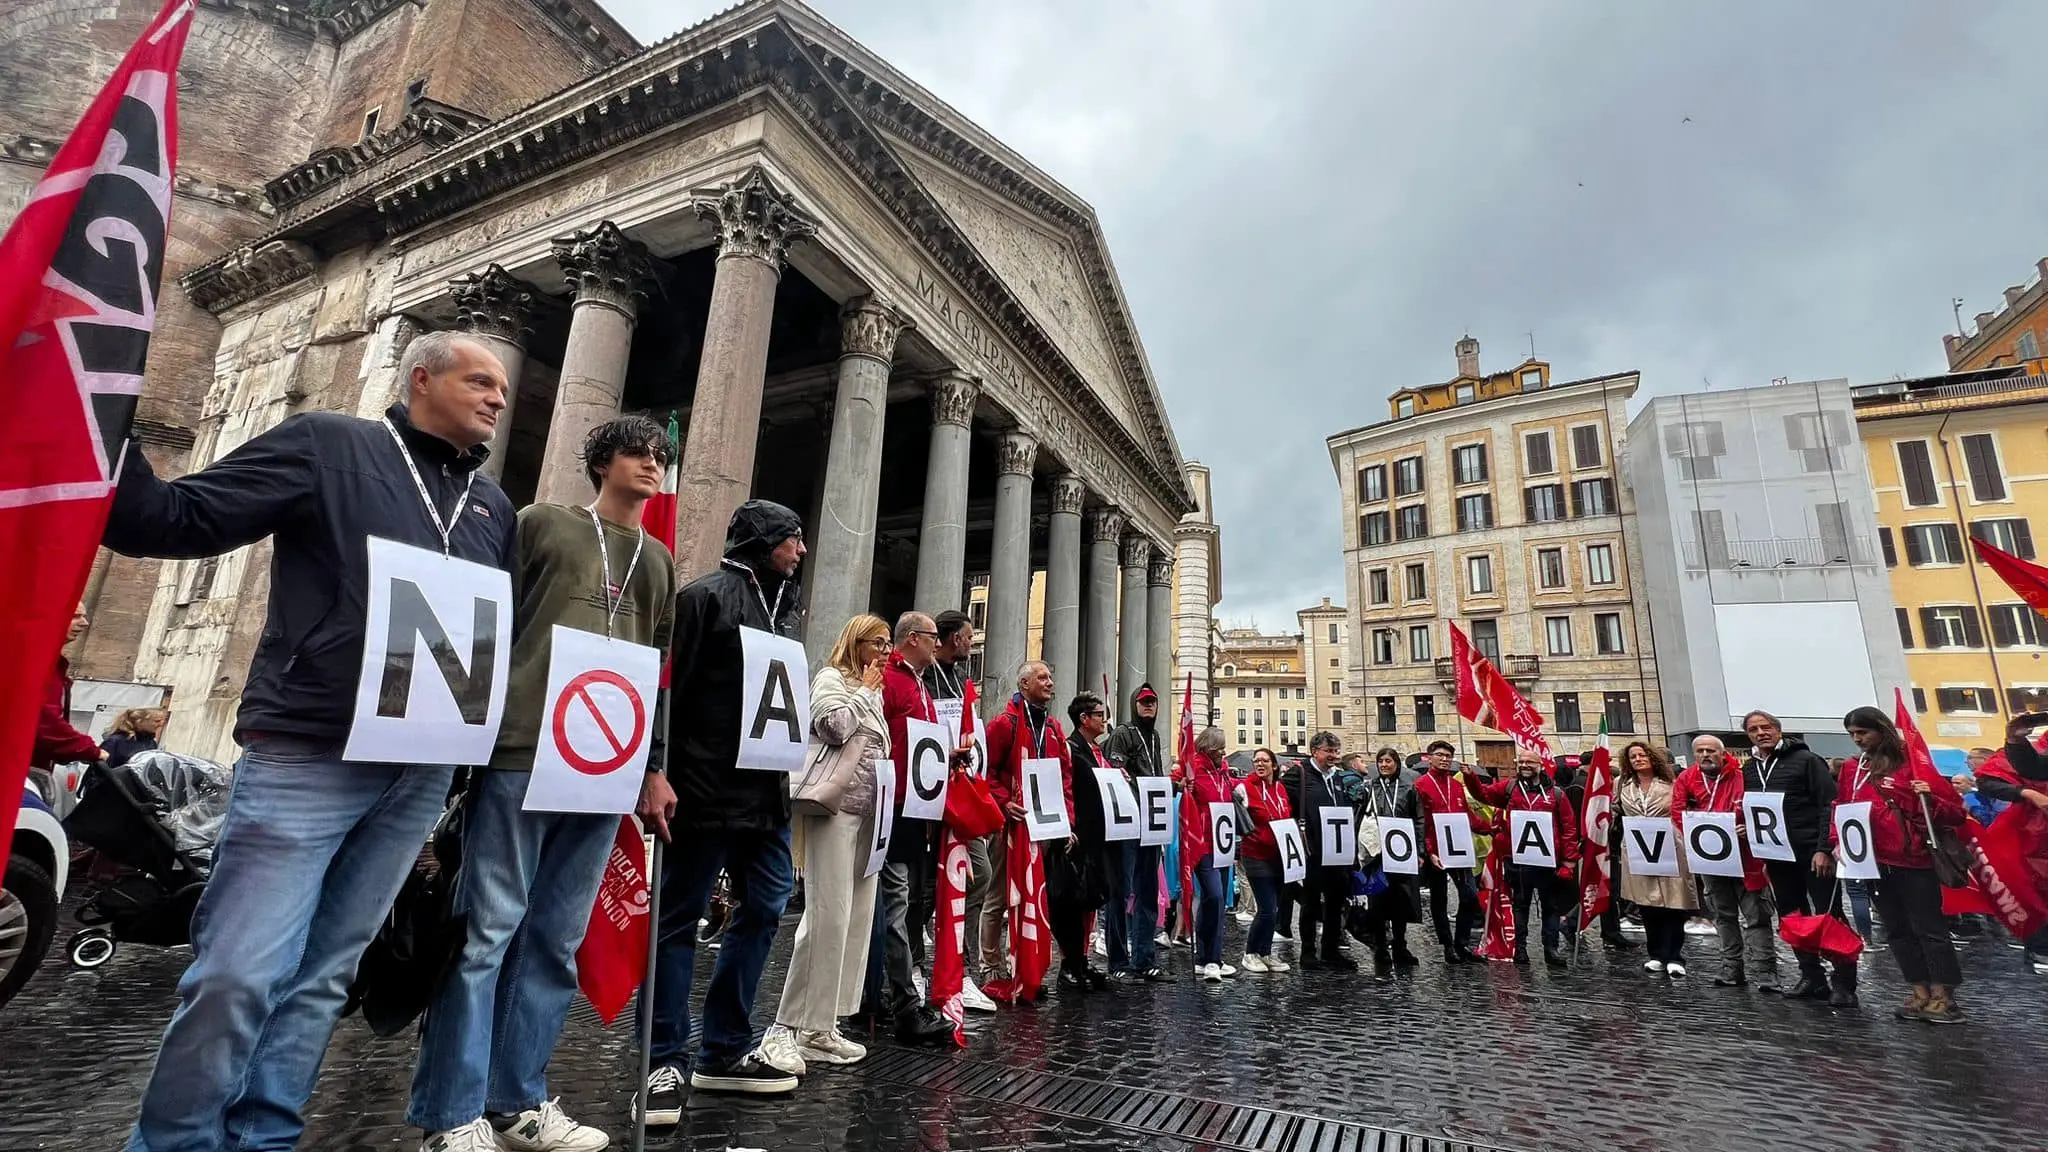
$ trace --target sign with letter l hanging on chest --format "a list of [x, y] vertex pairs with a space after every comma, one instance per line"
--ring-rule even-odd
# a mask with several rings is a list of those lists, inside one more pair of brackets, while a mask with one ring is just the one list
[[345, 759], [378, 763], [481, 765], [489, 762], [502, 721], [509, 680], [512, 608], [509, 572], [382, 538], [366, 539], [369, 586], [363, 656], [353, 721], [343, 754]]
[[1031, 841], [1042, 841], [1067, 838], [1073, 833], [1067, 807], [1060, 762], [1057, 758], [1047, 757], [1025, 760], [1022, 765], [1021, 779], [1026, 799], [1026, 821]]
[[806, 754], [810, 711], [807, 657], [800, 641], [742, 625], [743, 672], [737, 767], [747, 769], [793, 773], [801, 768]]

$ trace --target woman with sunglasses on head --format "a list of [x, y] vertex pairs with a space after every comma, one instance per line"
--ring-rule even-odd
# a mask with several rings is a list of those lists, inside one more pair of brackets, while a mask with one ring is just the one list
[[[1957, 791], [1929, 765], [1914, 764], [1894, 723], [1880, 709], [1865, 706], [1848, 713], [1843, 727], [1863, 753], [1843, 770], [1833, 809], [1860, 802], [1869, 804], [1870, 837], [1880, 874], [1871, 889], [1896, 965], [1914, 990], [1894, 1015], [1940, 1024], [1960, 1023], [1961, 1013], [1953, 994], [1962, 977], [1942, 908], [1942, 888], [1934, 872], [1929, 826], [1961, 829], [1966, 813]], [[1831, 811], [1828, 833], [1830, 865], [1839, 866], [1839, 831]]]

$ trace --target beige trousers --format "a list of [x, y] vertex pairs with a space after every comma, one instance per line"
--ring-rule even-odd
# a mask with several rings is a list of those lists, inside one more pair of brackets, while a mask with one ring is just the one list
[[[1012, 829], [1007, 825], [986, 838], [989, 863], [989, 878], [981, 910], [979, 930], [980, 966], [985, 976], [999, 977], [1008, 973], [1009, 965], [1007, 858], [1007, 836]], [[1016, 834], [1025, 834], [1019, 829]]]
[[863, 993], [876, 896], [877, 876], [861, 876], [867, 861], [869, 833], [866, 822], [871, 816], [797, 816], [805, 843], [803, 880], [805, 901], [775, 1022], [796, 1031], [829, 1031], [840, 1017], [858, 1012]]

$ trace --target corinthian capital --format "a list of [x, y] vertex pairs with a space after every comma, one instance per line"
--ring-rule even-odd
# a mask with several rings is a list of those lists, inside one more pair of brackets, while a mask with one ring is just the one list
[[501, 265], [491, 264], [485, 270], [450, 280], [450, 290], [457, 309], [457, 323], [461, 330], [495, 338], [523, 347], [526, 336], [530, 334], [535, 295], [528, 284], [510, 275]]
[[865, 356], [886, 363], [891, 362], [898, 335], [911, 324], [895, 307], [875, 301], [873, 297], [864, 297], [846, 307], [841, 313], [841, 340], [840, 355], [845, 356]]
[[999, 443], [999, 473], [1006, 475], [1030, 475], [1034, 469], [1038, 448], [1038, 440], [1022, 432], [1011, 432], [1002, 436]]
[[1086, 484], [1077, 476], [1066, 474], [1055, 478], [1051, 484], [1052, 510], [1055, 514], [1081, 515], [1086, 495]]
[[956, 372], [940, 376], [932, 382], [930, 396], [934, 421], [940, 424], [949, 424], [965, 428], [971, 427], [979, 391], [977, 382], [971, 377]]
[[1174, 569], [1174, 558], [1170, 550], [1161, 545], [1155, 552], [1148, 567], [1148, 584], [1155, 586], [1171, 586]]
[[729, 184], [695, 192], [692, 203], [697, 216], [716, 222], [721, 236], [719, 258], [755, 258], [767, 263], [779, 273], [791, 243], [816, 234], [818, 223], [770, 180], [765, 171], [756, 165]]
[[1114, 543], [1121, 537], [1126, 520], [1124, 514], [1117, 508], [1106, 506], [1095, 509], [1089, 519], [1089, 528], [1091, 539], [1100, 543]]
[[646, 247], [626, 236], [615, 224], [605, 220], [592, 229], [552, 239], [553, 252], [578, 303], [594, 302], [633, 316], [639, 300], [646, 295], [653, 278], [653, 261]]
[[1152, 541], [1145, 536], [1133, 535], [1122, 539], [1122, 567], [1128, 570], [1146, 568], [1151, 560], [1153, 547]]

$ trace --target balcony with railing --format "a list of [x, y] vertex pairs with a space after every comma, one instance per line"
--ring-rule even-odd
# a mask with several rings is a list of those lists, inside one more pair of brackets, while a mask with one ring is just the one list
[[1685, 568], [1690, 571], [1718, 570], [1749, 571], [1780, 569], [1840, 568], [1874, 563], [1874, 549], [1871, 537], [1824, 537], [1814, 536], [1711, 540], [1712, 548], [1706, 547], [1696, 536], [1682, 540]]
[[[1494, 662], [1508, 680], [1519, 688], [1526, 689], [1541, 677], [1541, 657], [1532, 655], [1514, 655], [1510, 654]], [[1437, 680], [1447, 687], [1454, 687], [1457, 681], [1456, 668], [1453, 660], [1449, 658], [1439, 658], [1434, 662]]]

